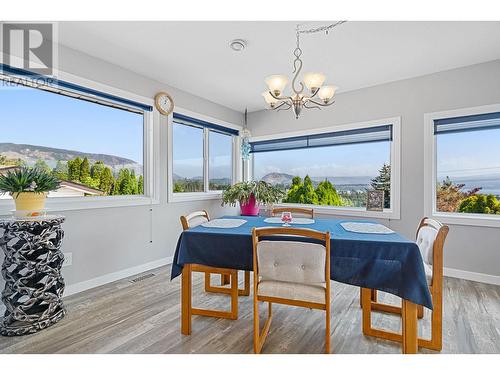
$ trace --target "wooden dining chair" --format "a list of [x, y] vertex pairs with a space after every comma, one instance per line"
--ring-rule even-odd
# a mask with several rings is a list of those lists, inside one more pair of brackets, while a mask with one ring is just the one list
[[[183, 229], [183, 230], [187, 230], [191, 228], [195, 227], [211, 220], [208, 213], [206, 210], [199, 211], [193, 212], [185, 216], [181, 216], [180, 219]], [[231, 288], [224, 286], [230, 284], [230, 275], [226, 273], [220, 274], [221, 278], [221, 287], [211, 285], [211, 272], [206, 271], [205, 274], [205, 278], [204, 287], [206, 292], [216, 293], [231, 294]], [[238, 295], [243, 296], [250, 296], [250, 272], [245, 270], [244, 279], [244, 289], [238, 289]]]
[[271, 214], [271, 216], [279, 216], [284, 212], [291, 212], [293, 216], [299, 217], [314, 218], [314, 211], [312, 208], [290, 207], [279, 207], [277, 208], [273, 208]]
[[[425, 217], [420, 222], [416, 235], [416, 242], [420, 250], [424, 264], [424, 268], [432, 299], [433, 307], [431, 319], [431, 339], [427, 340], [422, 338], [418, 338], [418, 346], [434, 350], [441, 351], [442, 347], [442, 320], [443, 298], [443, 249], [445, 240], [449, 231], [449, 227], [435, 220]], [[385, 304], [377, 302], [377, 290], [370, 290], [370, 293], [365, 298], [361, 297], [361, 302], [364, 317], [374, 311], [380, 311], [397, 314], [401, 315], [402, 310], [401, 307]], [[397, 341], [402, 341], [401, 335], [373, 329], [370, 322], [368, 329], [375, 336]], [[422, 318], [424, 314], [424, 306], [418, 306], [418, 317]]]
[[[268, 335], [272, 319], [272, 304], [276, 303], [322, 310], [326, 311], [326, 328], [325, 339], [326, 353], [330, 353], [330, 234], [308, 229], [280, 227], [276, 228], [254, 228], [252, 233], [253, 243], [254, 297], [254, 350], [256, 354], [260, 353]], [[321, 241], [322, 244], [296, 241], [283, 241], [273, 240], [268, 237], [276, 235], [283, 236], [300, 236]], [[259, 321], [259, 302], [268, 302], [268, 317], [261, 333]]]

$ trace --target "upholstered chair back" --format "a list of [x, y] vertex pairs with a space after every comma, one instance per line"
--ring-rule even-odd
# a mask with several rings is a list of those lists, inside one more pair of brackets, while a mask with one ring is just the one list
[[314, 211], [312, 208], [290, 207], [281, 207], [277, 208], [273, 208], [272, 213], [271, 211], [271, 216], [281, 216], [282, 212], [291, 212], [293, 217], [302, 218], [314, 218]]
[[445, 240], [449, 230], [448, 226], [444, 225], [438, 221], [424, 217], [421, 221], [416, 233], [416, 243], [418, 246], [422, 256], [426, 278], [430, 286], [440, 290], [442, 285], [443, 267], [443, 249]]
[[184, 230], [190, 229], [209, 221], [210, 220], [207, 211], [196, 211], [185, 216], [181, 216], [180, 218], [183, 229]]
[[270, 280], [306, 284], [325, 283], [326, 251], [325, 246], [313, 243], [289, 241], [260, 241], [257, 246], [257, 258], [259, 270], [259, 275], [262, 281], [266, 281]]
[[204, 216], [196, 216], [192, 218], [191, 218], [188, 222], [190, 228], [193, 228], [204, 223], [210, 221]]
[[422, 226], [418, 231], [416, 242], [420, 250], [423, 261], [427, 264], [432, 265], [433, 261], [433, 253], [434, 243], [438, 233], [438, 230], [430, 226]]
[[442, 257], [444, 242], [449, 230], [448, 226], [444, 225], [436, 220], [424, 217], [421, 221], [417, 230], [416, 241], [421, 253], [424, 263], [430, 266], [434, 266], [434, 260], [438, 257], [441, 263], [438, 267], [442, 268]]

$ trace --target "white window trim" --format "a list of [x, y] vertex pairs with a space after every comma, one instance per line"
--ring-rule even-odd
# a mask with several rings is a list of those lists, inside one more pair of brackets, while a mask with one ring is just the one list
[[[178, 202], [195, 201], [217, 199], [221, 199], [222, 191], [209, 191], [208, 161], [209, 155], [208, 129], [204, 129], [204, 192], [182, 193], [173, 193], [173, 133], [172, 129], [173, 121], [173, 114], [169, 114], [167, 121], [168, 133], [167, 140], [168, 148], [168, 201], [173, 203]], [[224, 126], [225, 127], [241, 131], [243, 128], [237, 125], [195, 112], [182, 108], [176, 107], [174, 112], [204, 121]], [[241, 167], [239, 162], [240, 158], [240, 137], [236, 136], [232, 136], [233, 144], [232, 167], [232, 184], [241, 180]]]
[[[159, 113], [154, 109], [154, 103], [153, 99], [139, 95], [120, 89], [90, 80], [68, 73], [59, 70], [57, 76], [59, 79], [89, 88], [117, 96], [149, 105], [153, 107], [153, 112], [144, 111], [144, 143], [143, 147], [144, 155], [143, 167], [144, 179], [144, 188], [145, 194], [141, 196], [112, 196], [90, 197], [61, 197], [47, 198], [46, 205], [46, 211], [66, 211], [114, 207], [153, 205], [159, 204], [159, 138]], [[12, 199], [0, 199], [0, 215], [8, 215], [16, 208]]]
[[[391, 209], [385, 209], [381, 212], [375, 211], [368, 211], [364, 208], [306, 205], [314, 209], [316, 213], [330, 215], [349, 216], [400, 220], [400, 174], [401, 152], [401, 117], [383, 118], [382, 119], [338, 125], [299, 131], [253, 137], [249, 140], [252, 142], [292, 137], [319, 134], [331, 132], [375, 127], [389, 124], [393, 124], [393, 140], [391, 143], [390, 157], [391, 169]], [[280, 203], [275, 207], [281, 207], [304, 206], [304, 205], [292, 203]], [[253, 176], [253, 156], [249, 165]], [[267, 207], [263, 206], [260, 208], [264, 209]]]
[[447, 224], [493, 227], [500, 227], [500, 215], [454, 213], [436, 212], [436, 168], [437, 164], [436, 145], [436, 139], [434, 133], [434, 120], [441, 118], [449, 118], [495, 112], [500, 112], [500, 104], [489, 105], [449, 110], [424, 114], [424, 195], [425, 215], [433, 218]]

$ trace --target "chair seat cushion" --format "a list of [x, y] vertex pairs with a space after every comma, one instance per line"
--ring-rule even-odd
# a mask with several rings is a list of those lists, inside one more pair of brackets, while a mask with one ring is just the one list
[[432, 266], [428, 265], [429, 264], [424, 263], [424, 268], [427, 282], [429, 285], [430, 286], [432, 285], [433, 271]]
[[268, 280], [259, 281], [258, 288], [258, 296], [263, 296], [287, 299], [318, 303], [324, 304], [326, 300], [325, 292], [326, 288], [326, 283], [303, 284], [291, 282]]

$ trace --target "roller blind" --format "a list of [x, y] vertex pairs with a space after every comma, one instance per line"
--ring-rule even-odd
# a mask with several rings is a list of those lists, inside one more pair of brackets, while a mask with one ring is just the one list
[[269, 140], [263, 141], [251, 142], [251, 152], [256, 153], [283, 150], [289, 150], [307, 148], [322, 147], [351, 144], [386, 141], [392, 141], [392, 124], [388, 124], [375, 127], [334, 132], [296, 137]]
[[467, 131], [472, 131], [494, 129], [500, 128], [500, 112], [494, 112], [496, 113], [491, 113], [458, 117], [434, 120], [434, 134], [455, 133]]
[[173, 121], [176, 123], [185, 125], [196, 126], [206, 128], [220, 132], [229, 135], [239, 135], [239, 131], [235, 129], [230, 128], [215, 124], [187, 116], [175, 113], [173, 115]]
[[96, 90], [54, 78], [45, 76], [22, 69], [8, 66], [4, 64], [0, 64], [0, 80], [12, 82], [17, 84], [35, 88], [79, 99], [135, 112], [152, 111], [152, 106], [124, 98]]

